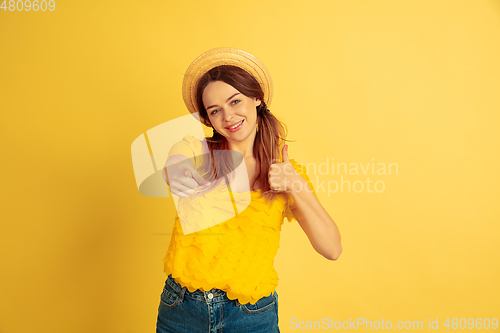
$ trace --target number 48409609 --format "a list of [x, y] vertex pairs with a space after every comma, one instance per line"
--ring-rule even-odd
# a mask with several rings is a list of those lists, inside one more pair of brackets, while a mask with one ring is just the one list
[[35, 1], [27, 0], [24, 1], [20, 0], [17, 1], [13, 0], [9, 0], [11, 1], [4, 0], [1, 5], [0, 8], [6, 11], [31, 11], [29, 10], [38, 11], [47, 11], [45, 10], [54, 11], [55, 9], [55, 1], [53, 0], [48, 1], [44, 0], [38, 1], [40, 0], [33, 0]]

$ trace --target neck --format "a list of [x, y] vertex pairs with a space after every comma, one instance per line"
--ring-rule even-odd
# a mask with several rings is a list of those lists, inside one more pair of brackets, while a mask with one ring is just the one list
[[250, 158], [254, 158], [253, 150], [256, 134], [255, 130], [246, 140], [242, 141], [234, 141], [228, 140], [229, 148], [231, 150], [237, 151], [243, 155], [244, 159]]

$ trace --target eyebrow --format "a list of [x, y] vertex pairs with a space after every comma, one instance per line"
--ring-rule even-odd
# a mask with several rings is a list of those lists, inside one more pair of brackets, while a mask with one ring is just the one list
[[[229, 97], [226, 101], [227, 102], [237, 95], [241, 93], [238, 92]], [[218, 106], [216, 105], [212, 105], [206, 108], [207, 111], [211, 108]]]

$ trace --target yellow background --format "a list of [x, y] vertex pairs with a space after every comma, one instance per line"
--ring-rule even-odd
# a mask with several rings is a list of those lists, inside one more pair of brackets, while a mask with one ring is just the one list
[[[0, 332], [154, 332], [160, 293], [165, 279], [162, 262], [170, 237], [174, 207], [172, 199], [143, 197], [136, 188], [130, 150], [133, 140], [152, 127], [187, 114], [181, 95], [181, 83], [185, 69], [202, 51], [221, 46], [239, 47], [259, 57], [271, 71], [275, 86], [271, 110], [289, 127], [290, 157], [304, 163], [323, 163], [326, 159], [348, 163], [398, 163], [398, 174], [369, 176], [386, 184], [383, 193], [317, 191], [319, 198], [340, 228], [344, 250], [338, 261], [327, 261], [314, 251], [298, 224], [285, 224], [275, 265], [279, 275], [279, 308], [281, 332], [291, 332], [290, 320], [353, 319], [404, 321], [422, 320], [427, 331], [429, 317], [441, 325], [446, 318], [500, 318], [499, 176], [500, 2], [491, 0], [360, 1], [57, 1], [54, 12], [0, 12], [1, 207], [0, 248]], [[339, 180], [337, 175], [309, 175], [321, 181]], [[365, 180], [365, 175], [345, 175], [345, 180]]]

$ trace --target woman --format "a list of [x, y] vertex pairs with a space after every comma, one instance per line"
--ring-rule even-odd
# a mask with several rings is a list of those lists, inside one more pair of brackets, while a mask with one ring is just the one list
[[157, 322], [157, 332], [278, 332], [278, 296], [275, 290], [278, 280], [273, 261], [279, 247], [279, 234], [285, 216], [289, 221], [297, 220], [318, 253], [331, 260], [337, 260], [342, 250], [338, 228], [318, 200], [303, 166], [288, 157], [288, 146], [284, 145], [286, 129], [267, 107], [272, 97], [272, 82], [267, 69], [257, 58], [243, 51], [229, 48], [222, 48], [208, 51], [195, 60], [187, 70], [183, 85], [183, 96], [188, 109], [205, 125], [213, 128], [213, 136], [204, 143], [188, 136], [171, 148], [164, 170], [164, 175], [172, 194], [180, 197], [170, 245], [164, 260], [167, 279], [161, 298]]

